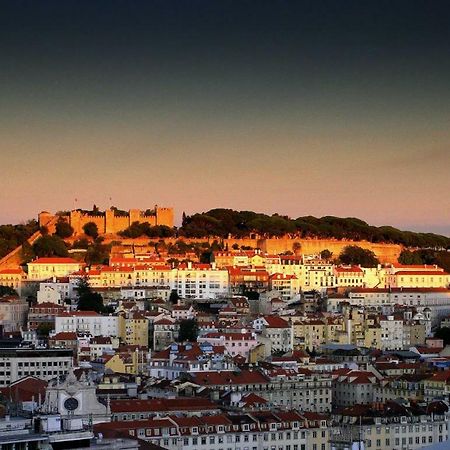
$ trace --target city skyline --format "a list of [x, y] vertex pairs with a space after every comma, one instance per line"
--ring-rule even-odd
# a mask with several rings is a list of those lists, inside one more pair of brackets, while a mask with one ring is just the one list
[[450, 235], [450, 207], [446, 199], [450, 186], [447, 174], [450, 161], [448, 121], [450, 114], [448, 5], [444, 2], [346, 2], [344, 6], [333, 2], [222, 2], [96, 2], [87, 5], [76, 2], [4, 2], [0, 46], [5, 67], [0, 74], [0, 93], [4, 107], [0, 110], [0, 153], [5, 167], [0, 182], [0, 223], [17, 222], [35, 217], [39, 211], [110, 206], [145, 208], [157, 204], [175, 207], [177, 224], [182, 213], [202, 212], [218, 207], [284, 214], [295, 217], [304, 215], [358, 217], [372, 224]]

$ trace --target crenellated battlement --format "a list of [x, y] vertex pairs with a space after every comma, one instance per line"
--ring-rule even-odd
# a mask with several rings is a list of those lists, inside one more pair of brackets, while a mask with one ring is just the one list
[[[109, 209], [104, 212], [97, 211], [93, 212], [78, 210], [71, 210], [68, 214], [59, 216], [72, 225], [75, 234], [82, 234], [84, 225], [90, 222], [96, 223], [99, 234], [115, 234], [126, 229], [134, 222], [148, 223], [150, 226], [163, 225], [170, 227], [174, 227], [174, 213], [173, 208], [167, 207], [162, 208], [155, 206], [154, 208], [145, 210], [135, 209], [131, 209], [126, 213], [121, 213], [117, 214], [115, 209]], [[39, 214], [39, 225], [45, 225], [56, 216], [44, 211]]]

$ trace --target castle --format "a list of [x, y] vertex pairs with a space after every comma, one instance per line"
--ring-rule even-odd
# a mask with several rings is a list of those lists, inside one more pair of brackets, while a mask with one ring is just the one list
[[[144, 211], [137, 209], [131, 209], [126, 213], [120, 212], [111, 208], [103, 212], [98, 211], [94, 212], [86, 212], [78, 209], [59, 216], [70, 224], [74, 230], [74, 234], [82, 234], [84, 225], [90, 222], [96, 223], [99, 234], [114, 234], [127, 229], [133, 222], [148, 223], [150, 226], [163, 225], [173, 228], [174, 224], [174, 213], [173, 208], [167, 208], [155, 206], [154, 209]], [[39, 213], [39, 226], [46, 226], [51, 229], [49, 231], [54, 232], [57, 217], [46, 211]]]

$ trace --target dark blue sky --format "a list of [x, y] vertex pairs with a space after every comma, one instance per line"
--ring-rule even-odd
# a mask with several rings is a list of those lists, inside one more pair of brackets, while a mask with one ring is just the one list
[[13, 1], [0, 3], [0, 101], [0, 151], [9, 173], [0, 182], [0, 220], [18, 220], [35, 215], [38, 209], [70, 209], [76, 196], [83, 206], [113, 202], [123, 207], [144, 206], [155, 203], [174, 205], [178, 213], [223, 206], [297, 215], [303, 214], [358, 216], [378, 225], [383, 223], [450, 233], [450, 208], [445, 199], [448, 194], [450, 91], [450, 2], [428, 1], [166, 1]]

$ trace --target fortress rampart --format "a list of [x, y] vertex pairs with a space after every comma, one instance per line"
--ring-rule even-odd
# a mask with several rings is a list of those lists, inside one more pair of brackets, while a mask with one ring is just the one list
[[[130, 226], [133, 222], [148, 223], [150, 226], [163, 225], [170, 227], [174, 227], [174, 213], [173, 208], [167, 208], [155, 206], [154, 209], [148, 212], [137, 209], [131, 209], [125, 214], [121, 213], [117, 213], [114, 209], [110, 209], [104, 212], [92, 213], [79, 210], [73, 210], [67, 215], [60, 216], [69, 223], [74, 228], [74, 234], [82, 234], [84, 225], [90, 222], [96, 223], [99, 234], [114, 234], [124, 230]], [[56, 217], [48, 212], [43, 212], [39, 214], [39, 226], [46, 226]], [[53, 227], [57, 221], [53, 220]], [[52, 228], [49, 232], [55, 232]]]

